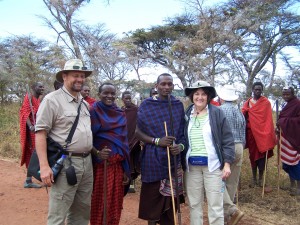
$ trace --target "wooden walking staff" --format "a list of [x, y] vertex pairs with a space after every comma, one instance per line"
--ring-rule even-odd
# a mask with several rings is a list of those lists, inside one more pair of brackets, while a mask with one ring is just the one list
[[[170, 180], [171, 194], [173, 210], [174, 224], [177, 225], [176, 217], [175, 202], [173, 188], [172, 176], [171, 171], [170, 153], [169, 147], [167, 147], [168, 164], [169, 180]], [[164, 120], [164, 124], [166, 136], [168, 136], [167, 126], [165, 121]]]
[[104, 206], [103, 211], [103, 223], [101, 224], [106, 225], [107, 223], [107, 161], [105, 158], [104, 163], [104, 173], [103, 190], [103, 202]]
[[[281, 158], [280, 159], [281, 151], [281, 131], [279, 127], [278, 127], [279, 129], [278, 130], [279, 134], [277, 134], [277, 170], [278, 174], [277, 181], [277, 190], [279, 195], [279, 191], [280, 187], [279, 188], [280, 182], [280, 168], [281, 164], [280, 166]], [[276, 124], [278, 123], [279, 115], [279, 107], [278, 98], [275, 102], [276, 108]]]
[[263, 182], [262, 195], [262, 199], [264, 197], [265, 187], [266, 178], [267, 170], [268, 155], [268, 151], [266, 151], [266, 154], [265, 167], [264, 173]]
[[282, 138], [281, 133], [281, 129], [279, 129], [279, 138], [277, 146], [277, 155], [278, 153], [277, 164], [278, 175], [277, 186], [278, 193], [279, 195], [280, 183], [280, 178], [281, 162], [281, 140]]
[[[174, 171], [175, 181], [176, 199], [177, 213], [179, 225], [181, 225], [181, 217], [180, 206], [179, 189], [178, 184], [177, 161], [177, 157], [175, 154], [173, 158], [174, 162]], [[170, 94], [168, 94], [168, 106], [170, 118], [171, 134], [174, 138], [175, 136], [173, 122], [173, 115], [172, 111], [171, 98]], [[175, 141], [173, 141], [173, 146], [175, 143]]]

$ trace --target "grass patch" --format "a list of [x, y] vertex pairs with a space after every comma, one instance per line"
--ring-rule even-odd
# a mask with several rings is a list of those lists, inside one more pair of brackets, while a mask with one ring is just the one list
[[6, 157], [16, 159], [20, 159], [21, 155], [20, 143], [19, 124], [19, 114], [20, 104], [18, 103], [13, 103], [11, 104], [7, 104], [1, 107], [0, 112], [0, 154], [2, 157]]

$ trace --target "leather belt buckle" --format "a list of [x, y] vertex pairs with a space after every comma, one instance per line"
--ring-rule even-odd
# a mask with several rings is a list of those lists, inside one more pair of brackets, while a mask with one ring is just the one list
[[88, 156], [90, 153], [91, 152], [84, 152], [83, 154], [82, 152], [82, 157], [84, 157], [84, 158]]

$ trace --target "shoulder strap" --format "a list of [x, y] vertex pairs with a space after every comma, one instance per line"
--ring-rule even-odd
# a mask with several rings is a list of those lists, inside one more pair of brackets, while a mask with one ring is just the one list
[[81, 106], [83, 101], [83, 98], [82, 98], [78, 107], [77, 113], [78, 112], [74, 122], [72, 126], [69, 134], [66, 140], [66, 144], [67, 145], [63, 146], [66, 151], [67, 146], [71, 143], [72, 139], [73, 136], [77, 126], [79, 119]]

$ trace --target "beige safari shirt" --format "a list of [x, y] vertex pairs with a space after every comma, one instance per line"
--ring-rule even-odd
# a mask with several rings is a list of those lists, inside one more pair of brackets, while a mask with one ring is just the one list
[[[58, 142], [62, 146], [66, 144], [65, 140], [67, 139], [68, 135], [77, 115], [78, 107], [82, 97], [79, 93], [78, 96], [78, 100], [73, 97], [67, 90], [64, 86], [62, 89], [59, 89], [45, 96], [45, 97], [41, 103], [37, 113], [35, 131], [46, 130], [48, 134], [54, 141]], [[92, 137], [90, 115], [88, 108], [88, 103], [84, 101], [82, 102], [79, 121], [73, 136], [72, 140], [67, 149], [69, 151], [80, 153], [86, 152], [92, 150]]]

